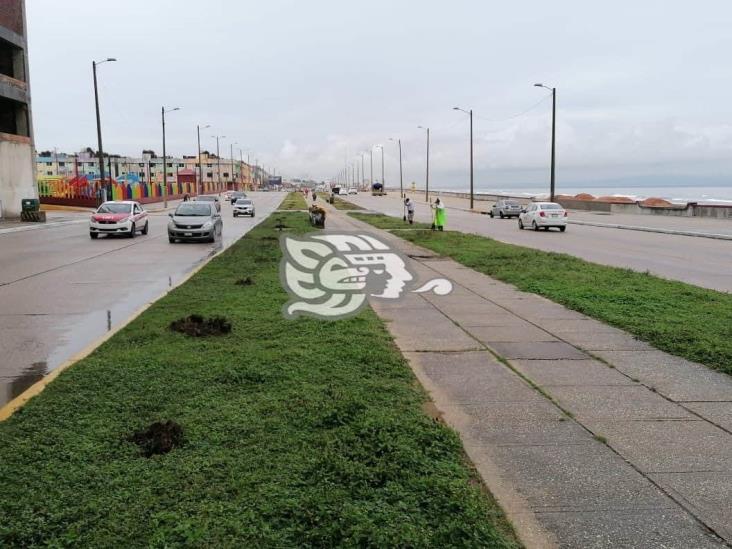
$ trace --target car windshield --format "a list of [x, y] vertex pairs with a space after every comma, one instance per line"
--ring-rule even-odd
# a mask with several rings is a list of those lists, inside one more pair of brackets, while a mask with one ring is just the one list
[[559, 210], [563, 208], [558, 204], [555, 204], [551, 203], [549, 204], [545, 204], [541, 205], [541, 209], [546, 210]]
[[209, 205], [190, 203], [186, 203], [180, 204], [176, 210], [175, 215], [178, 216], [211, 216], [211, 210]]
[[237, 207], [239, 205], [251, 205], [252, 203], [252, 201], [248, 199], [238, 199], [236, 203]]
[[519, 205], [519, 203], [515, 201], [507, 201], [505, 204], [508, 206], [518, 207]]
[[236, 192], [232, 193], [233, 198], [234, 197], [241, 198], [246, 197], [246, 194], [242, 192]]
[[97, 213], [108, 213], [112, 214], [129, 213], [131, 212], [132, 206], [131, 204], [117, 203], [105, 203], [100, 206]]
[[216, 197], [210, 196], [199, 196], [197, 199], [197, 201], [215, 201], [217, 200]]

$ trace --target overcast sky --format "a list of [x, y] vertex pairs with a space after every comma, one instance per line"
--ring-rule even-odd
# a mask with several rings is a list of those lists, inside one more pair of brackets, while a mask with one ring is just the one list
[[[732, 4], [727, 0], [506, 1], [488, 0], [332, 1], [142, 0], [27, 0], [34, 124], [37, 148], [72, 151], [96, 144], [91, 61], [115, 56], [119, 61], [99, 66], [104, 149], [118, 154], [138, 154], [146, 147], [161, 152], [160, 107], [183, 107], [167, 116], [168, 150], [174, 154], [195, 154], [197, 124], [213, 126], [202, 132], [203, 148], [215, 150], [214, 134], [224, 135], [222, 153], [228, 155], [231, 141], [286, 176], [327, 179], [372, 145], [385, 144], [387, 184], [398, 182], [398, 150], [389, 137], [403, 139], [405, 182], [424, 181], [425, 135], [417, 126], [431, 126], [431, 180], [435, 186], [467, 187], [469, 118], [451, 107], [474, 108], [476, 185], [480, 188], [542, 184], [548, 180], [551, 106], [547, 91], [532, 86], [537, 81], [558, 87], [557, 149], [559, 185], [628, 178], [659, 178], [698, 184], [732, 180], [732, 62]], [[380, 173], [380, 151], [374, 151], [374, 171]]]

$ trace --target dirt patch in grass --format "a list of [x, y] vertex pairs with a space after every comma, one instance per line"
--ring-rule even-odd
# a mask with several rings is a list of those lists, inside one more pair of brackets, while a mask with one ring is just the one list
[[147, 458], [157, 455], [167, 454], [174, 449], [183, 445], [184, 439], [182, 427], [176, 422], [172, 420], [168, 420], [161, 422], [154, 422], [145, 429], [135, 433], [130, 437], [130, 441], [136, 444], [140, 449], [143, 456]]
[[236, 280], [235, 284], [239, 286], [250, 286], [254, 284], [254, 282], [252, 278], [248, 276], [247, 277]]
[[170, 325], [170, 329], [194, 337], [203, 337], [228, 334], [232, 329], [230, 321], [224, 317], [219, 316], [208, 318], [195, 314], [173, 321]]

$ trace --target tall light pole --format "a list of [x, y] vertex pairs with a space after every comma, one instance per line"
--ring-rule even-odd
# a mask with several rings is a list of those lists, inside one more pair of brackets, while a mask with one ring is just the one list
[[401, 140], [400, 139], [389, 138], [390, 141], [395, 141], [398, 143], [399, 155], [400, 177], [400, 195], [402, 199], [404, 199], [403, 180], [402, 154]]
[[104, 169], [103, 152], [99, 104], [96, 66], [106, 62], [112, 62], [116, 61], [116, 58], [107, 58], [107, 59], [97, 62], [93, 60], [93, 77], [95, 101], [98, 144], [98, 159], [100, 174], [100, 179], [103, 185], [104, 181]]
[[221, 178], [220, 157], [219, 140], [222, 138], [226, 138], [226, 136], [220, 136], [210, 136], [216, 139], [217, 149], [217, 154], [216, 152], [217, 158], [217, 191], [221, 191]]
[[176, 107], [171, 109], [167, 109], [163, 106], [161, 109], [162, 126], [162, 130], [163, 158], [163, 185], [164, 207], [167, 208], [168, 207], [167, 172], [167, 163], [166, 144], [165, 121], [165, 116], [166, 112], [171, 112], [175, 111], [180, 110], [180, 107]]
[[230, 144], [230, 153], [231, 169], [230, 178], [233, 184], [235, 184], [234, 171], [234, 165], [233, 146], [234, 144], [238, 144], [238, 142], [234, 142]]
[[360, 152], [361, 160], [361, 178], [359, 182], [358, 189], [362, 190], [365, 177], [364, 160], [364, 152]]
[[418, 126], [418, 128], [426, 130], [427, 141], [426, 142], [426, 177], [425, 198], [426, 202], [429, 202], [429, 164], [430, 142], [430, 131], [429, 127]]
[[201, 148], [200, 131], [203, 127], [203, 129], [209, 128], [212, 126], [208, 125], [203, 126], [197, 125], [198, 154], [199, 174], [199, 184], [197, 190], [197, 194], [202, 194], [203, 186], [202, 187], [203, 181], [202, 163], [201, 154]]
[[473, 112], [472, 108], [468, 111], [465, 110], [459, 107], [453, 107], [453, 110], [461, 111], [469, 115], [470, 121], [470, 209], [472, 210], [474, 207], [474, 179], [473, 156]]
[[550, 201], [554, 203], [555, 191], [555, 145], [556, 111], [556, 87], [549, 87], [541, 83], [535, 83], [534, 87], [541, 87], [550, 90], [552, 93], [552, 123], [551, 146], [551, 164], [550, 187]]
[[383, 145], [377, 145], [376, 147], [381, 149], [381, 164], [382, 178], [381, 182], [382, 186], [382, 192], [386, 192], [385, 176], [384, 159], [384, 149]]
[[369, 151], [370, 157], [370, 188], [373, 188], [373, 146], [372, 146]]

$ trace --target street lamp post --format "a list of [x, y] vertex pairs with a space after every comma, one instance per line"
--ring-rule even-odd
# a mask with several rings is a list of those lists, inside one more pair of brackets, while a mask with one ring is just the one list
[[221, 172], [220, 153], [219, 142], [220, 138], [225, 138], [226, 136], [218, 136], [211, 136], [216, 139], [217, 149], [216, 156], [217, 154], [217, 192], [221, 192]]
[[376, 145], [378, 146], [376, 147], [381, 149], [381, 164], [382, 178], [381, 182], [382, 186], [382, 192], [386, 192], [385, 176], [384, 159], [384, 149], [383, 145]]
[[371, 147], [369, 151], [370, 157], [370, 187], [373, 188], [373, 147]]
[[474, 179], [473, 156], [473, 112], [472, 108], [468, 111], [465, 110], [459, 107], [454, 107], [453, 110], [461, 111], [469, 115], [470, 121], [470, 209], [472, 210], [474, 207]]
[[104, 169], [103, 152], [101, 128], [97, 78], [97, 66], [103, 63], [116, 61], [116, 58], [107, 58], [107, 59], [97, 62], [93, 60], [93, 78], [95, 101], [96, 115], [98, 146], [98, 159], [100, 174], [100, 179], [103, 185], [104, 181]]
[[552, 123], [551, 146], [551, 163], [550, 186], [550, 201], [554, 203], [555, 191], [555, 139], [556, 117], [556, 87], [549, 87], [541, 83], [536, 83], [534, 87], [541, 87], [550, 90], [552, 93]]
[[163, 184], [164, 206], [166, 208], [168, 207], [167, 170], [166, 142], [165, 124], [165, 116], [166, 112], [171, 112], [175, 111], [180, 110], [180, 107], [176, 107], [171, 109], [167, 109], [167, 111], [164, 106], [161, 108], [163, 148]]
[[400, 198], [402, 202], [403, 206], [403, 220], [406, 221], [406, 212], [404, 211], [405, 207], [404, 202], [405, 194], [404, 196], [403, 181], [402, 153], [401, 142], [400, 138], [396, 140], [392, 138], [388, 138], [392, 141], [396, 141], [398, 143], [399, 153], [399, 161], [400, 183]]
[[230, 144], [230, 155], [231, 167], [230, 178], [233, 184], [234, 182], [235, 184], [234, 169], [234, 165], [233, 146], [234, 144], [238, 144], [238, 142], [234, 142]]
[[363, 188], [363, 183], [365, 178], [364, 159], [364, 154], [366, 154], [362, 152], [360, 153], [361, 159], [361, 178], [359, 182], [358, 189], [358, 190], [362, 190]]
[[429, 164], [430, 142], [430, 131], [429, 127], [418, 126], [418, 128], [425, 129], [427, 138], [426, 145], [426, 179], [425, 198], [426, 202], [429, 202]]
[[[203, 174], [202, 170], [201, 149], [200, 132], [201, 126], [197, 124], [197, 130], [198, 152], [199, 176], [199, 181], [198, 190], [197, 194], [202, 194], [203, 186]], [[210, 128], [210, 125], [205, 125], [202, 129]]]

